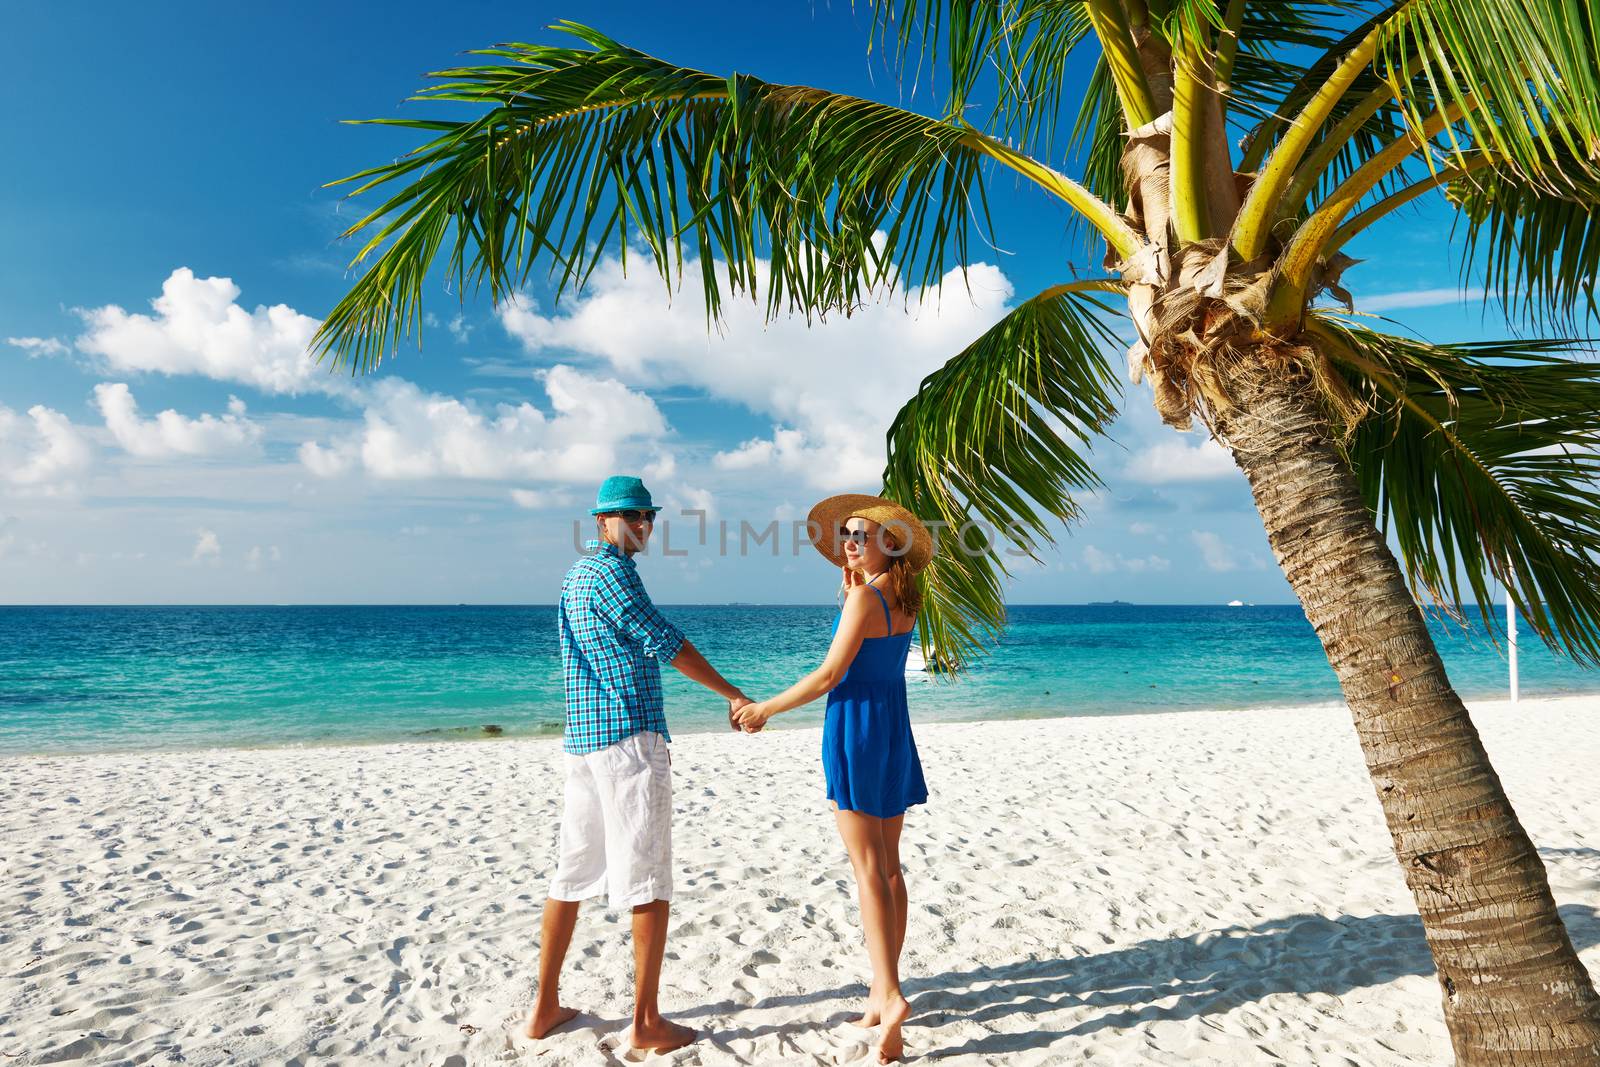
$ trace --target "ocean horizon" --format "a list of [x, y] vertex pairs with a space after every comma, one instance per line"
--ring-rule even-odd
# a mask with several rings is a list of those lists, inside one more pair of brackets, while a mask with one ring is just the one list
[[[0, 755], [559, 736], [565, 719], [553, 604], [112, 605], [11, 605], [0, 607]], [[1299, 605], [1163, 605], [1110, 602], [1090, 604], [1011, 604], [1005, 634], [971, 669], [954, 676], [907, 675], [915, 722], [1045, 718], [1338, 703], [1343, 697]], [[660, 605], [722, 673], [755, 697], [772, 695], [818, 665], [826, 651], [836, 605], [734, 603]], [[1456, 688], [1467, 699], [1507, 694], [1506, 650], [1493, 644], [1482, 621], [1465, 628], [1434, 613], [1429, 621]], [[1530, 696], [1600, 692], [1600, 674], [1553, 655], [1523, 626], [1518, 629], [1521, 692]], [[724, 703], [663, 665], [669, 725], [675, 734], [727, 729]], [[774, 720], [774, 729], [819, 725], [824, 703], [820, 701]]]
[[[488, 608], [556, 608], [556, 602], [545, 603], [514, 601], [439, 601], [349, 602], [336, 601], [272, 602], [141, 601], [137, 602], [23, 602], [0, 604], [0, 611], [19, 609], [90, 608], [365, 608], [445, 608], [451, 607]], [[1290, 602], [1279, 603], [1251, 602], [1239, 605], [1206, 603], [1166, 603], [1115, 600], [1109, 601], [1054, 602], [1008, 601], [1008, 608], [1027, 607], [1107, 607], [1124, 606], [1159, 608], [1260, 607], [1297, 608], [1297, 604]], [[659, 608], [744, 606], [749, 607], [817, 607], [819, 602], [713, 601], [687, 602], [659, 601], [653, 601]], [[1495, 606], [1503, 612], [1502, 604]]]

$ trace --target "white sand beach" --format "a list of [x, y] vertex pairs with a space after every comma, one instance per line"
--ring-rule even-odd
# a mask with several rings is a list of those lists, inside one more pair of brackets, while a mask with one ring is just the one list
[[[579, 921], [563, 996], [587, 1014], [542, 1044], [517, 1036], [531, 999], [538, 915], [552, 866], [561, 787], [557, 741], [500, 741], [0, 759], [0, 1051], [6, 1063], [257, 1063], [600, 1064], [625, 1059], [632, 970], [626, 916], [591, 904]], [[1444, 1064], [1450, 1060], [1429, 960], [1344, 709], [1331, 707], [919, 726], [932, 802], [908, 816], [904, 848], [912, 905], [903, 975], [915, 1013], [906, 1031], [908, 1057], [952, 1064]], [[863, 1061], [871, 1036], [848, 1025], [867, 971], [848, 866], [822, 796], [816, 730], [678, 737], [674, 749], [678, 894], [663, 980], [662, 1009], [704, 1032], [699, 1044], [652, 1061], [679, 1064], [827, 1064]], [[1592, 971], [1600, 966], [1600, 697], [1473, 706], [1495, 766], [1543, 855], [1573, 938]]]

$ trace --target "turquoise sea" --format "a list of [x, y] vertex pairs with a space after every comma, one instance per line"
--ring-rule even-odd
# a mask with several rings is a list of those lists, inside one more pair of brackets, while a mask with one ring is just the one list
[[[556, 735], [563, 712], [554, 607], [8, 607], [0, 608], [0, 754], [456, 738], [490, 739], [483, 726], [499, 726], [502, 736]], [[1298, 606], [1023, 606], [1013, 606], [1009, 628], [992, 655], [954, 680], [911, 675], [911, 705], [916, 721], [1087, 715], [1331, 702], [1339, 699], [1336, 680]], [[834, 606], [722, 606], [665, 606], [666, 611], [722, 672], [754, 696], [772, 694], [818, 664], [829, 641]], [[1464, 696], [1504, 696], [1507, 684], [1505, 658], [1482, 633], [1439, 621], [1434, 625], [1453, 680]], [[1524, 630], [1520, 651], [1524, 695], [1600, 692], [1600, 675], [1552, 655]], [[726, 728], [724, 704], [665, 668], [669, 720], [675, 733]], [[781, 717], [774, 726], [816, 725], [821, 702]]]

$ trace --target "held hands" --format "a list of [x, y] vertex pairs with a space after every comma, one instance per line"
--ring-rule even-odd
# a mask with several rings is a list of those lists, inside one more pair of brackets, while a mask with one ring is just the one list
[[747, 696], [741, 692], [729, 701], [729, 716], [730, 728], [736, 732], [742, 730], [737, 718], [741, 709], [753, 703]]
[[741, 708], [731, 714], [736, 729], [741, 729], [747, 733], [755, 733], [760, 732], [774, 713], [764, 702], [746, 702]]

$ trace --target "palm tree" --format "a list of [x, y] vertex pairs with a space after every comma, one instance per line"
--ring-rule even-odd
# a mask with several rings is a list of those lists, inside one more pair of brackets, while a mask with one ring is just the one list
[[[935, 116], [811, 88], [678, 67], [566, 22], [567, 45], [503, 44], [442, 73], [414, 99], [455, 104], [448, 117], [372, 120], [428, 134], [409, 155], [343, 180], [381, 201], [348, 231], [368, 237], [355, 260], [370, 264], [322, 325], [315, 347], [336, 366], [366, 372], [418, 325], [424, 280], [438, 259], [460, 293], [487, 282], [496, 302], [512, 295], [544, 259], [559, 294], [582, 285], [604, 253], [645, 255], [669, 292], [696, 261], [711, 319], [730, 295], [763, 299], [769, 315], [845, 313], [893, 285], [928, 286], [967, 260], [970, 233], [989, 234], [985, 182], [999, 175], [1065, 205], [1104, 263], [1031, 297], [923, 382], [890, 428], [883, 491], [964, 535], [968, 552], [945, 551], [926, 575], [923, 647], [955, 666], [993, 638], [1004, 621], [1001, 555], [971, 524], [980, 519], [1035, 554], [1096, 481], [1088, 446], [1119, 410], [1121, 351], [1169, 425], [1199, 424], [1229, 449], [1250, 484], [1274, 552], [1335, 668], [1437, 967], [1446, 1018], [1460, 1064], [1600, 1063], [1600, 1002], [1557, 914], [1544, 870], [1444, 672], [1418, 601], [1486, 604], [1497, 581], [1545, 641], [1588, 662], [1600, 661], [1599, 370], [1573, 341], [1440, 344], [1388, 334], [1347, 311], [1342, 247], [1401, 205], [1442, 194], [1455, 209], [1465, 264], [1518, 320], [1569, 326], [1595, 313], [1593, 275], [1600, 256], [1600, 9], [1595, 0], [878, 0], [871, 34], [908, 70], [933, 69], [943, 102]], [[1066, 109], [1078, 53], [1095, 63], [1075, 117]], [[1324, 291], [1346, 302], [1345, 313], [1316, 303]], [[1126, 313], [1133, 332], [1121, 338], [1110, 314]]]

